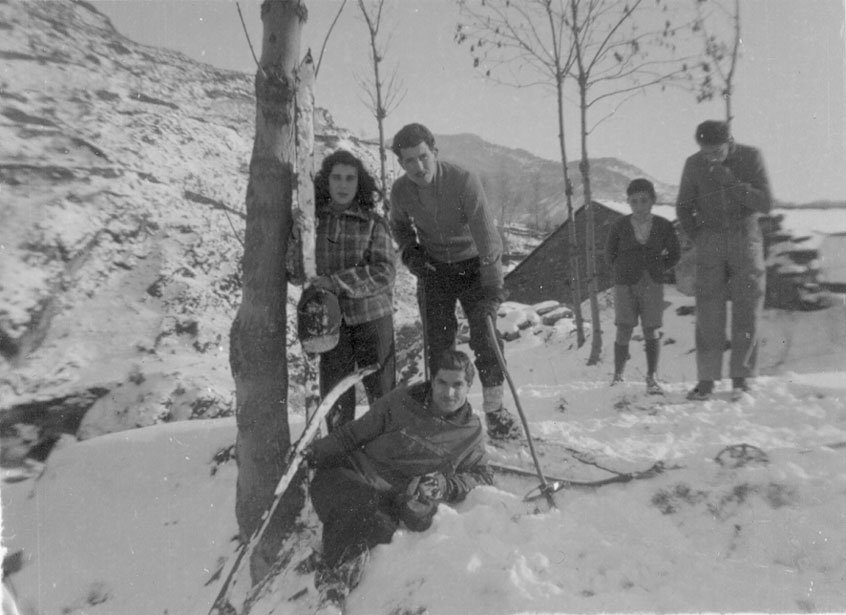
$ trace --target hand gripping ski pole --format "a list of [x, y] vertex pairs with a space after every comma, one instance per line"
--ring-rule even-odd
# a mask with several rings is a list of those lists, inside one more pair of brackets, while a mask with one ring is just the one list
[[298, 471], [302, 462], [302, 453], [318, 432], [322, 421], [335, 403], [345, 391], [365, 377], [377, 370], [377, 365], [359, 369], [342, 379], [324, 398], [308, 421], [300, 438], [291, 446], [286, 455], [285, 462], [286, 469], [276, 486], [273, 500], [261, 517], [259, 526], [253, 533], [248, 542], [243, 543], [232, 562], [231, 567], [224, 579], [222, 586], [209, 611], [209, 615], [225, 615], [234, 612], [228, 600], [233, 580], [243, 561], [255, 548], [259, 543], [287, 489]]
[[499, 365], [508, 383], [523, 426], [531, 456], [536, 469], [536, 473], [540, 482], [538, 489], [552, 508], [557, 508], [553, 496], [554, 488], [549, 485], [543, 473], [534, 445], [530, 432], [528, 422], [518, 396], [517, 391], [510, 374], [507, 369], [505, 359], [500, 348], [497, 334], [493, 318], [489, 313], [486, 317], [488, 329], [497, 358]]

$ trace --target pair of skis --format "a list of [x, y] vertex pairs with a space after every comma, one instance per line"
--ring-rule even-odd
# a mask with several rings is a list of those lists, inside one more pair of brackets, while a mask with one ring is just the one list
[[533, 439], [530, 433], [525, 413], [521, 405], [515, 386], [506, 366], [505, 360], [499, 345], [493, 318], [489, 315], [487, 319], [488, 330], [493, 342], [499, 364], [508, 383], [524, 429], [529, 450], [535, 467], [534, 471], [510, 465], [490, 462], [489, 466], [496, 471], [523, 476], [536, 476], [539, 480], [540, 484], [528, 492], [524, 498], [527, 502], [544, 498], [552, 508], [557, 508], [553, 496], [557, 492], [566, 488], [594, 488], [613, 483], [624, 483], [634, 480], [652, 477], [664, 471], [665, 466], [660, 460], [645, 470], [628, 472], [619, 472], [598, 466], [602, 469], [612, 473], [612, 477], [596, 480], [578, 480], [545, 476], [540, 464]]
[[377, 365], [359, 369], [342, 379], [325, 397], [308, 420], [300, 437], [288, 450], [285, 460], [286, 469], [276, 486], [272, 502], [262, 515], [259, 525], [247, 542], [242, 544], [231, 563], [220, 590], [215, 599], [208, 615], [229, 615], [235, 611], [229, 602], [230, 591], [233, 586], [233, 581], [243, 561], [248, 558], [260, 541], [285, 493], [299, 470], [302, 462], [302, 453], [318, 433], [323, 420], [340, 396], [368, 375], [376, 371]]
[[[658, 461], [645, 470], [626, 472], [620, 472], [614, 471], [610, 477], [593, 480], [585, 480], [562, 478], [551, 476], [545, 476], [546, 482], [546, 490], [555, 493], [564, 489], [592, 489], [611, 484], [620, 484], [642, 479], [651, 478], [664, 472], [666, 468], [663, 462]], [[532, 477], [536, 476], [536, 472], [521, 467], [505, 464], [492, 462], [487, 465], [496, 472], [519, 476]], [[531, 489], [524, 497], [524, 501], [531, 502], [546, 496], [541, 486]]]

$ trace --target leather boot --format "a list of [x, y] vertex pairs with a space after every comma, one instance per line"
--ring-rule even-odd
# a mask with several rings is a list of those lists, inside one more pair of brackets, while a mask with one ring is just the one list
[[483, 408], [488, 435], [495, 439], [517, 439], [523, 434], [514, 416], [503, 405], [503, 385], [489, 387], [483, 387]]

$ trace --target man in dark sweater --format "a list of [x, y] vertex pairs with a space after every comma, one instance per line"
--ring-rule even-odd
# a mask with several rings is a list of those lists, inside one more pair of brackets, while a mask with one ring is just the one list
[[622, 382], [624, 366], [629, 356], [629, 344], [634, 328], [640, 319], [644, 337], [647, 368], [646, 383], [648, 394], [660, 394], [664, 393], [656, 380], [660, 343], [657, 331], [661, 327], [664, 307], [663, 292], [664, 273], [678, 262], [680, 255], [679, 240], [671, 222], [650, 212], [657, 198], [653, 184], [647, 179], [640, 178], [631, 181], [627, 188], [627, 199], [633, 213], [617, 221], [609, 232], [606, 253], [614, 272], [616, 337], [614, 349], [614, 373], [612, 385]]
[[488, 434], [495, 438], [517, 438], [521, 433], [514, 416], [503, 407], [503, 389], [504, 375], [497, 360], [495, 344], [503, 345], [499, 339], [491, 339], [486, 322], [489, 317], [496, 321], [498, 309], [505, 296], [501, 259], [502, 244], [478, 177], [457, 165], [439, 160], [433, 134], [422, 124], [409, 124], [402, 128], [393, 138], [392, 149], [406, 173], [393, 184], [391, 196], [390, 224], [404, 263], [417, 278], [422, 294], [420, 309], [424, 324], [430, 373], [434, 373], [433, 362], [444, 350], [455, 347], [457, 329], [456, 302], [460, 303], [467, 317], [470, 330], [470, 346], [474, 353], [483, 391], [483, 406]]

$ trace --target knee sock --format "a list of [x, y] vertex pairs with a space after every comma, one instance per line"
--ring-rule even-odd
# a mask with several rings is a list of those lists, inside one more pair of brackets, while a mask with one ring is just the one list
[[614, 348], [614, 369], [615, 375], [622, 375], [626, 363], [629, 357], [629, 344], [623, 344], [615, 343]]
[[647, 377], [654, 377], [657, 370], [658, 363], [660, 352], [660, 348], [659, 339], [655, 338], [647, 338], [645, 341], [645, 348], [647, 367]]

